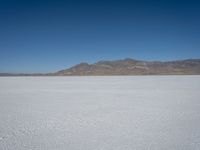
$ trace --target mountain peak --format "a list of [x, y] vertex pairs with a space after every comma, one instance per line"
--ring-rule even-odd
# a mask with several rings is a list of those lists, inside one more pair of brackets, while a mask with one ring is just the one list
[[63, 70], [56, 73], [54, 74], [59, 75], [155, 75], [153, 74], [158, 75], [179, 74], [200, 74], [200, 59], [190, 59], [186, 60], [170, 61], [165, 62], [157, 61], [145, 61], [137, 60], [130, 58], [126, 58], [122, 60], [106, 61], [97, 61], [99, 62], [93, 64], [89, 64], [85, 62], [78, 64], [68, 69]]

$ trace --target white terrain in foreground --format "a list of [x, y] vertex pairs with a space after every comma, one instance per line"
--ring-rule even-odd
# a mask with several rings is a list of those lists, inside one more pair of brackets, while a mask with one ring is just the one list
[[200, 76], [137, 76], [131, 77], [125, 76], [113, 77], [108, 77], [0, 77], [0, 150], [200, 150]]

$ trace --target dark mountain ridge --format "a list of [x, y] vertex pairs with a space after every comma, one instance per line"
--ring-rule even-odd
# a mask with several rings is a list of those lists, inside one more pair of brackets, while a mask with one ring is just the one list
[[66, 69], [53, 73], [48, 73], [44, 74], [40, 73], [30, 74], [20, 74], [4, 73], [0, 73], [0, 76], [88, 76], [119, 75], [200, 75], [200, 59], [189, 59], [185, 60], [167, 61], [149, 61], [137, 60], [129, 58], [127, 58], [122, 60], [106, 61], [99, 61], [95, 63], [91, 64], [85, 63], [81, 63], [71, 67], [71, 68]]
[[126, 59], [111, 61], [100, 61], [96, 63], [92, 64], [85, 63], [81, 63], [70, 68], [56, 72], [55, 75], [174, 75], [172, 74], [177, 75], [181, 74], [185, 75], [186, 74], [190, 75], [196, 74], [200, 74], [200, 59], [189, 59], [185, 60], [169, 61], [164, 62], [162, 61], [147, 61], [137, 60], [129, 58]]

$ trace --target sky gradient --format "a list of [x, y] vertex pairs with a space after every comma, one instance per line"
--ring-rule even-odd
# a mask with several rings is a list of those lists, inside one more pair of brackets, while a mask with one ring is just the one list
[[0, 72], [26, 73], [41, 72], [52, 72], [60, 70], [81, 62], [85, 62], [92, 63], [101, 60], [113, 60], [117, 59], [130, 58], [146, 60], [171, 60], [193, 58], [200, 58], [200, 2], [197, 0], [147, 0], [130, 1], [124, 0], [119, 1], [115, 0], [106, 1], [102, 0], [85, 1], [69, 0], [0, 0]]

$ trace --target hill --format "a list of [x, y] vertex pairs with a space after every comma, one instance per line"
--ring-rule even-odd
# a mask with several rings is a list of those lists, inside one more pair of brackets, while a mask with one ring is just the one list
[[200, 59], [189, 59], [185, 60], [169, 61], [164, 62], [160, 61], [147, 61], [137, 60], [129, 58], [125, 59], [112, 61], [100, 61], [96, 63], [92, 64], [85, 63], [81, 63], [72, 67], [68, 69], [62, 70], [55, 73], [53, 74], [56, 75], [62, 76], [79, 75], [191, 75], [200, 74]]

